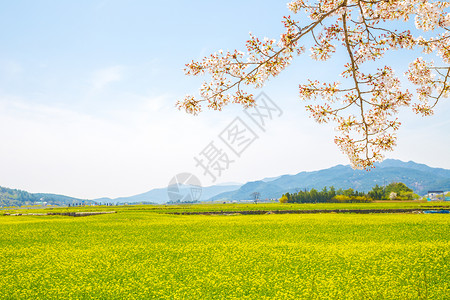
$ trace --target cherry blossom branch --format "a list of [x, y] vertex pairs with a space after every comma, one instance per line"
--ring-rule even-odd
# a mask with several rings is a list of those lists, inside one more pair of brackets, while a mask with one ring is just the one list
[[[189, 95], [177, 103], [178, 108], [194, 114], [201, 112], [201, 103], [206, 102], [211, 109], [219, 110], [230, 102], [239, 103], [246, 107], [254, 105], [253, 95], [244, 93], [243, 87], [250, 85], [260, 88], [270, 77], [275, 77], [289, 65], [295, 53], [299, 55], [305, 51], [305, 47], [297, 44], [310, 36], [313, 43], [310, 56], [316, 60], [328, 60], [336, 50], [336, 42], [344, 47], [349, 58], [341, 75], [348, 86], [341, 87], [340, 82], [322, 83], [316, 80], [299, 86], [301, 100], [319, 102], [313, 105], [309, 104], [305, 108], [318, 123], [336, 122], [339, 134], [335, 139], [335, 143], [348, 156], [353, 167], [370, 169], [375, 161], [382, 160], [384, 151], [392, 151], [396, 141], [395, 134], [401, 124], [395, 116], [401, 106], [410, 106], [414, 95], [407, 90], [401, 90], [400, 80], [389, 65], [363, 74], [360, 70], [365, 62], [380, 60], [388, 50], [421, 48], [425, 54], [436, 53], [445, 64], [450, 64], [450, 14], [446, 11], [450, 6], [450, 2], [439, 0], [388, 0], [294, 0], [287, 4], [294, 15], [302, 11], [309, 15], [312, 21], [304, 26], [290, 17], [285, 17], [283, 22], [286, 29], [279, 41], [266, 39], [262, 41], [251, 35], [247, 43], [247, 53], [237, 51], [224, 53], [220, 51], [200, 61], [187, 64], [185, 71], [187, 75], [199, 75], [207, 73], [211, 76], [211, 81], [203, 83], [199, 99]], [[431, 115], [439, 100], [450, 96], [449, 78], [450, 66], [437, 66], [418, 57], [410, 65], [406, 73], [408, 80], [417, 86], [412, 110], [423, 115]], [[412, 18], [417, 31], [434, 31], [435, 35], [428, 38], [416, 37], [408, 30], [399, 33], [387, 26], [387, 22], [408, 22]], [[351, 113], [358, 110], [358, 119]]]

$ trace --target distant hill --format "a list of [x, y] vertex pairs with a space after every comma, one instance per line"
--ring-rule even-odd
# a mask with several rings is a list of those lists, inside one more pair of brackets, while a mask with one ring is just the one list
[[[170, 201], [167, 190], [167, 188], [157, 188], [151, 190], [147, 192], [136, 195], [127, 197], [112, 198], [105, 198], [95, 199], [96, 201], [101, 202], [124, 203], [138, 203], [142, 202], [162, 204]], [[225, 192], [232, 191], [237, 189], [242, 185], [238, 184], [229, 184], [225, 185], [215, 185], [207, 187], [203, 187], [201, 196], [199, 200], [204, 201], [209, 199], [214, 196]]]
[[[376, 168], [370, 171], [354, 170], [349, 166], [339, 165], [327, 169], [311, 172], [301, 172], [295, 175], [285, 175], [263, 179], [259, 181], [248, 182], [244, 185], [238, 184], [218, 185], [203, 187], [200, 201], [231, 200], [243, 200], [250, 199], [253, 192], [260, 192], [260, 199], [273, 198], [278, 198], [286, 192], [295, 192], [299, 190], [321, 189], [326, 186], [345, 189], [352, 188], [359, 191], [367, 192], [377, 184], [381, 186], [394, 182], [403, 182], [415, 192], [420, 195], [426, 194], [428, 190], [450, 190], [450, 170], [439, 168], [432, 168], [427, 165], [391, 159], [387, 159], [381, 163], [376, 163]], [[80, 199], [61, 195], [42, 193], [29, 193], [25, 191], [0, 187], [0, 206], [12, 206], [31, 205], [43, 202], [50, 204], [61, 205], [98, 202], [107, 203], [156, 203], [161, 204], [170, 201], [166, 188], [157, 188], [144, 193], [128, 197], [112, 198], [102, 198], [91, 200]]]
[[93, 201], [70, 197], [62, 195], [42, 193], [30, 193], [22, 190], [0, 187], [0, 206], [13, 206], [32, 205], [41, 203], [45, 202], [52, 205], [65, 205], [77, 203], [89, 203]]
[[340, 165], [322, 170], [310, 172], [301, 172], [295, 175], [284, 175], [273, 180], [264, 180], [246, 183], [238, 189], [217, 195], [211, 198], [210, 201], [221, 200], [240, 200], [251, 199], [250, 194], [254, 192], [259, 192], [261, 199], [270, 198], [279, 198], [283, 194], [287, 192], [295, 192], [299, 190], [308, 190], [312, 188], [321, 189], [326, 186], [328, 187], [333, 186], [337, 189], [341, 188], [346, 189], [351, 188], [360, 191], [366, 192], [370, 190], [377, 184], [381, 186], [386, 185], [392, 182], [402, 182], [412, 189], [420, 195], [426, 194], [428, 190], [450, 190], [450, 170], [439, 168], [432, 168], [423, 164], [419, 164], [411, 161], [407, 162], [387, 158], [384, 162], [376, 164], [376, 168], [370, 171], [358, 170], [354, 170], [349, 166]]
[[[45, 202], [52, 205], [66, 205], [78, 203], [83, 203], [87, 204], [94, 203], [150, 203], [161, 204], [170, 201], [168, 195], [167, 188], [157, 188], [144, 193], [128, 197], [121, 197], [112, 199], [105, 197], [92, 200], [79, 199], [62, 195], [43, 193], [31, 193], [21, 190], [0, 187], [0, 206], [12, 206], [33, 205]], [[229, 191], [238, 189], [242, 184], [224, 184], [222, 185], [216, 185], [202, 188], [202, 193], [200, 201], [204, 201], [218, 194]]]

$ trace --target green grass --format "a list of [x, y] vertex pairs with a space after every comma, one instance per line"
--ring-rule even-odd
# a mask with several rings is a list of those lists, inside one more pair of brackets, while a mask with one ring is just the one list
[[[448, 299], [450, 294], [450, 219], [448, 215], [405, 214], [383, 214], [361, 215], [352, 214], [189, 216], [171, 215], [149, 212], [146, 206], [112, 207], [118, 214], [102, 215], [76, 218], [63, 216], [0, 216], [0, 299], [266, 299]], [[273, 208], [281, 205], [252, 205]], [[167, 209], [161, 206], [159, 212]], [[215, 208], [207, 205], [207, 210]]]

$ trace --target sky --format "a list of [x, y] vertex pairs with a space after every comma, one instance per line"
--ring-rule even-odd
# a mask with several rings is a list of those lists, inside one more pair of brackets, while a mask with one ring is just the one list
[[[57, 193], [86, 199], [129, 196], [166, 186], [175, 175], [188, 171], [198, 177], [203, 186], [221, 183], [244, 182], [281, 175], [323, 169], [339, 164], [348, 164], [348, 160], [333, 143], [334, 131], [331, 125], [319, 125], [309, 118], [298, 96], [298, 85], [308, 78], [335, 80], [343, 63], [338, 52], [334, 61], [316, 63], [306, 55], [297, 58], [279, 77], [272, 79], [260, 90], [280, 109], [262, 129], [252, 122], [238, 105], [229, 106], [222, 112], [204, 111], [198, 117], [176, 110], [175, 103], [187, 94], [197, 94], [203, 78], [186, 77], [183, 70], [185, 64], [219, 50], [243, 49], [249, 32], [261, 37], [278, 38], [283, 29], [281, 21], [289, 12], [284, 1], [247, 0], [243, 1], [163, 1], [141, 0], [124, 1], [104, 0], [57, 1], [31, 1], [19, 0], [3, 2], [0, 18], [0, 186], [35, 192]], [[434, 117], [422, 118], [406, 109], [400, 113], [402, 124], [396, 149], [385, 157], [428, 164], [433, 167], [450, 168], [448, 132], [450, 128], [448, 99], [439, 104]], [[219, 139], [236, 118], [253, 130], [255, 138], [238, 156]], [[233, 162], [213, 181], [195, 161], [212, 144]], [[409, 54], [398, 53], [388, 58], [400, 74], [405, 71], [411, 58]]]

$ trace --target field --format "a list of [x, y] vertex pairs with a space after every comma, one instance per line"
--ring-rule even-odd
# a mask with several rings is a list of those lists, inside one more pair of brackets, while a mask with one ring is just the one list
[[106, 211], [110, 210], [117, 211], [142, 211], [163, 213], [184, 212], [213, 212], [222, 211], [226, 212], [239, 211], [250, 211], [261, 210], [265, 211], [288, 210], [318, 210], [349, 209], [432, 209], [434, 207], [450, 209], [450, 202], [403, 201], [381, 201], [370, 203], [328, 203], [306, 204], [281, 204], [277, 202], [273, 203], [260, 203], [256, 204], [252, 203], [223, 204], [213, 203], [191, 204], [169, 205], [143, 205], [113, 206], [89, 206], [65, 208], [59, 207], [55, 207], [47, 208], [40, 206], [16, 208], [6, 208], [0, 209], [0, 216], [5, 213], [33, 213], [56, 212], [83, 211]]
[[[83, 217], [53, 216], [3, 216], [0, 210], [0, 299], [320, 299], [450, 299], [450, 216], [443, 214], [319, 214], [299, 215], [295, 214], [233, 215], [173, 215], [162, 213], [166, 211], [205, 210], [233, 211], [229, 207], [222, 205], [169, 207], [132, 206], [100, 208], [117, 210], [116, 214]], [[247, 210], [265, 206], [257, 204], [244, 206], [236, 210]], [[268, 210], [286, 206], [266, 204]], [[311, 206], [298, 205], [293, 208], [305, 209]], [[391, 203], [384, 206], [399, 207], [400, 204]], [[72, 208], [83, 211], [95, 208]]]

